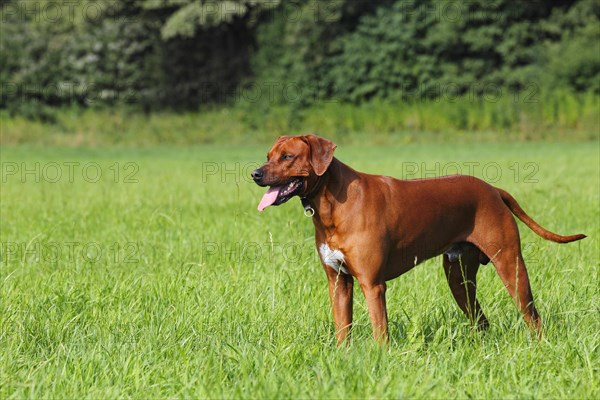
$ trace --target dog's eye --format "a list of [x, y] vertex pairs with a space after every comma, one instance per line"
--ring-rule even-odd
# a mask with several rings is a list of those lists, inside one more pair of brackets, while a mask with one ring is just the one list
[[280, 157], [284, 160], [289, 160], [294, 158], [296, 156], [289, 154], [285, 154]]

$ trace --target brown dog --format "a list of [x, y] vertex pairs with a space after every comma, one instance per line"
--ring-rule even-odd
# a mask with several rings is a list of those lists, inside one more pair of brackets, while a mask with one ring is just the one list
[[488, 327], [488, 322], [476, 298], [476, 274], [480, 264], [486, 264], [491, 260], [508, 291], [514, 299], [526, 322], [534, 329], [541, 333], [541, 320], [534, 304], [526, 268], [522, 257], [519, 233], [513, 214], [544, 239], [565, 243], [583, 239], [585, 235], [560, 236], [543, 228], [529, 217], [510, 194], [475, 177], [459, 175], [428, 179], [402, 180], [357, 172], [332, 156], [336, 145], [328, 140], [311, 135], [279, 138], [268, 153], [267, 162], [251, 174], [259, 186], [270, 186], [259, 205], [260, 212], [268, 206], [282, 204], [294, 196], [300, 196], [306, 209], [313, 213], [317, 248], [328, 279], [337, 339], [340, 344], [348, 335], [352, 322], [353, 278], [357, 279], [366, 298], [375, 339], [387, 341], [386, 282], [406, 272], [427, 259], [443, 254], [443, 267], [452, 293], [462, 311], [481, 328]]

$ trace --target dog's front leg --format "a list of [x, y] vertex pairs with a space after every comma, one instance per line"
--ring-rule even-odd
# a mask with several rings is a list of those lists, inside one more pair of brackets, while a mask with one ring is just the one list
[[381, 283], [364, 282], [360, 282], [367, 304], [373, 331], [373, 336], [376, 341], [383, 343], [387, 343], [389, 339], [388, 336], [388, 324], [385, 293], [386, 291], [386, 286], [385, 282]]
[[339, 345], [350, 340], [349, 332], [352, 324], [353, 302], [353, 277], [348, 274], [337, 272], [328, 266], [324, 266], [327, 274], [330, 299], [334, 318], [336, 339]]

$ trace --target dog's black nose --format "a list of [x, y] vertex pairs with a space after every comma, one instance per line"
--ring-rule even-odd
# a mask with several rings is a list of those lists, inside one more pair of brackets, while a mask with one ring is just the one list
[[260, 168], [255, 170], [251, 173], [252, 178], [256, 181], [257, 181], [263, 178], [264, 174], [262, 170]]

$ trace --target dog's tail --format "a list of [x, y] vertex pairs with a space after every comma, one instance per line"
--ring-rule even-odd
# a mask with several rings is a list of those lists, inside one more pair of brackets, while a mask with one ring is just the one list
[[496, 188], [500, 195], [503, 201], [515, 216], [518, 218], [537, 234], [545, 239], [559, 243], [568, 243], [586, 238], [586, 235], [582, 234], [563, 236], [549, 231], [542, 227], [536, 222], [522, 209], [518, 203], [509, 193], [502, 189]]

